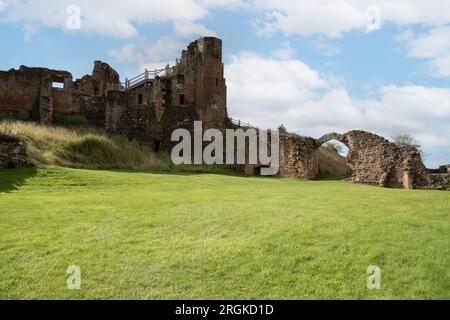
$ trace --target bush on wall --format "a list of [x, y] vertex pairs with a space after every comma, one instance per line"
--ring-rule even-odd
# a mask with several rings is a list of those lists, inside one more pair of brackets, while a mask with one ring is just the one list
[[69, 126], [86, 126], [88, 123], [87, 119], [81, 116], [75, 115], [54, 115], [53, 119], [53, 123], [56, 125]]
[[0, 112], [0, 121], [3, 120], [10, 120], [29, 121], [30, 119], [30, 113], [27, 111], [14, 112], [12, 111], [2, 111], [4, 112]]

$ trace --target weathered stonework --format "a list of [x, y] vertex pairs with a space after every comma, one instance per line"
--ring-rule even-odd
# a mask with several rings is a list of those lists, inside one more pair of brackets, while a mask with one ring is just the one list
[[[29, 112], [31, 118], [46, 124], [52, 124], [54, 115], [79, 115], [84, 117], [93, 125], [100, 126], [105, 123], [105, 96], [108, 85], [120, 84], [118, 75], [109, 65], [96, 60], [92, 76], [88, 75], [74, 82], [72, 76], [69, 72], [42, 68], [29, 68], [22, 65], [19, 70], [11, 70], [4, 72], [0, 72], [0, 111], [19, 112]], [[55, 86], [58, 82], [59, 87]]]
[[[32, 118], [46, 124], [52, 124], [55, 116], [75, 115], [84, 117], [92, 125], [103, 128], [112, 133], [125, 135], [131, 139], [137, 139], [158, 149], [161, 146], [167, 148], [171, 146], [170, 135], [173, 130], [179, 128], [190, 129], [196, 119], [203, 121], [204, 129], [215, 128], [223, 128], [227, 117], [226, 94], [226, 82], [224, 78], [224, 67], [222, 61], [222, 40], [208, 36], [193, 42], [182, 52], [181, 57], [173, 67], [167, 66], [163, 73], [148, 77], [147, 70], [143, 80], [130, 86], [130, 81], [124, 84], [120, 82], [118, 73], [105, 63], [96, 60], [92, 74], [75, 81], [69, 72], [42, 68], [29, 68], [22, 65], [19, 70], [0, 72], [0, 111], [13, 112], [28, 112]], [[59, 87], [53, 85], [59, 83]]]
[[[56, 116], [76, 115], [84, 117], [90, 124], [116, 134], [121, 134], [140, 141], [159, 150], [169, 150], [173, 144], [170, 139], [174, 129], [183, 128], [193, 132], [194, 121], [202, 121], [204, 131], [211, 128], [224, 129], [231, 123], [227, 118], [227, 90], [222, 59], [222, 40], [212, 37], [206, 37], [193, 42], [184, 50], [174, 66], [152, 72], [146, 70], [144, 74], [121, 83], [118, 74], [107, 64], [100, 61], [95, 61], [93, 73], [75, 81], [69, 72], [42, 68], [29, 68], [22, 65], [19, 70], [0, 71], [0, 111], [11, 113], [28, 112], [31, 118], [46, 124], [52, 124]], [[317, 140], [288, 133], [284, 130], [280, 134], [280, 175], [298, 178], [311, 179], [317, 176], [319, 171], [318, 148], [327, 141], [336, 139], [349, 147], [347, 170], [347, 180], [388, 187], [439, 189], [448, 188], [449, 166], [444, 166], [437, 170], [430, 170], [425, 167], [419, 153], [404, 147], [400, 147], [379, 136], [363, 131], [353, 131], [343, 134], [330, 133]], [[16, 141], [2, 146], [4, 159], [16, 159], [19, 166], [27, 148]], [[259, 174], [260, 165], [240, 166], [248, 173]]]
[[319, 169], [319, 164], [316, 152], [316, 143], [315, 139], [308, 137], [303, 137], [298, 135], [285, 133], [280, 135], [280, 175], [285, 176], [306, 179], [312, 179], [317, 176]]
[[16, 137], [8, 134], [4, 134], [0, 133], [0, 168], [13, 168], [26, 166], [28, 164], [26, 144]]
[[226, 87], [222, 59], [222, 43], [220, 39], [211, 37], [200, 39], [190, 44], [187, 50], [183, 51], [181, 57], [173, 67], [167, 66], [163, 75], [158, 75], [126, 90], [124, 97], [113, 90], [108, 91], [106, 110], [106, 129], [111, 132], [126, 135], [131, 138], [144, 141], [158, 149], [169, 149], [173, 145], [170, 139], [171, 133], [178, 128], [192, 130], [194, 121], [203, 121], [204, 130], [211, 128], [223, 128], [227, 117], [226, 94]]
[[349, 149], [347, 160], [347, 180], [349, 181], [381, 186], [386, 187], [412, 189], [444, 189], [449, 187], [448, 180], [449, 176], [448, 173], [435, 173], [431, 170], [427, 169], [423, 163], [419, 152], [413, 149], [403, 146], [399, 146], [378, 135], [363, 131], [351, 131], [344, 134], [329, 133], [316, 141], [316, 149], [324, 143], [331, 140], [336, 140], [341, 142], [346, 145]]
[[[437, 170], [427, 169], [423, 163], [419, 151], [403, 146], [399, 146], [380, 136], [368, 132], [356, 130], [344, 134], [330, 133], [325, 135], [318, 140], [284, 132], [280, 132], [280, 168], [279, 175], [304, 179], [313, 179], [319, 174], [318, 150], [323, 144], [331, 140], [336, 140], [341, 142], [349, 148], [347, 159], [347, 181], [393, 188], [418, 189], [450, 189], [449, 179], [450, 181], [449, 166], [443, 166]], [[254, 173], [256, 166], [246, 166], [246, 173]]]

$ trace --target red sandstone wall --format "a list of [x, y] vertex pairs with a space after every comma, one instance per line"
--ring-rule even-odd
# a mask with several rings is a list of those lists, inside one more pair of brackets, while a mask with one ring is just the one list
[[39, 101], [40, 83], [42, 69], [34, 70], [36, 69], [28, 68], [22, 66], [19, 70], [12, 70], [5, 72], [0, 72], [0, 111], [16, 111], [31, 110], [34, 105]]
[[190, 44], [187, 50], [183, 51], [181, 59], [173, 69], [171, 76], [171, 89], [170, 104], [180, 107], [180, 95], [184, 95], [185, 106], [194, 106], [200, 120], [204, 122], [205, 129], [212, 128], [219, 128], [223, 127], [227, 115], [226, 96], [226, 83], [224, 76], [222, 58], [222, 43], [220, 39], [210, 37], [200, 39]]

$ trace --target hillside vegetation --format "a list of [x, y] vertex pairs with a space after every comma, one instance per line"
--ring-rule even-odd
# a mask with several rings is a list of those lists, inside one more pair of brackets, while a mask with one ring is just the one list
[[230, 166], [190, 166], [186, 165], [178, 166], [173, 165], [169, 155], [165, 153], [155, 154], [150, 147], [135, 141], [129, 141], [126, 137], [110, 135], [98, 129], [83, 127], [74, 127], [46, 126], [31, 122], [11, 121], [1, 121], [0, 126], [0, 132], [12, 132], [27, 142], [29, 157], [36, 163], [79, 168], [98, 169], [124, 169], [146, 171], [186, 171], [205, 172], [230, 171]]
[[[81, 126], [76, 127], [48, 126], [37, 124], [32, 122], [10, 121], [0, 121], [0, 132], [10, 132], [17, 135], [27, 142], [29, 155], [33, 161], [42, 164], [91, 169], [123, 169], [146, 171], [178, 171], [215, 172], [232, 171], [232, 166], [208, 166], [190, 165], [174, 166], [168, 154], [164, 153], [155, 154], [150, 147], [135, 141], [128, 141], [127, 137], [110, 135], [98, 129]], [[319, 179], [343, 179], [345, 175], [346, 159], [330, 146], [324, 146], [319, 149]]]
[[67, 128], [55, 126], [45, 126], [30, 122], [0, 122], [0, 131], [7, 132], [12, 132], [27, 142], [29, 156], [33, 160], [40, 163], [76, 167], [108, 169], [166, 170], [170, 168], [169, 163], [169, 159], [163, 159], [154, 154], [148, 147], [135, 142], [129, 142], [126, 138], [118, 136], [110, 136], [99, 130], [84, 127], [76, 128]]
[[[338, 181], [311, 181], [218, 174], [124, 172], [119, 171], [91, 170], [46, 166], [17, 170], [0, 170], [0, 299], [336, 299], [449, 299], [450, 287], [449, 261], [450, 225], [449, 197], [447, 192], [387, 189]], [[67, 290], [67, 270], [72, 264], [81, 268], [81, 290]], [[381, 290], [369, 290], [367, 268], [374, 265], [381, 269]]]
[[339, 153], [332, 145], [325, 145], [318, 149], [319, 167], [319, 174], [318, 179], [323, 179], [340, 180], [345, 178], [346, 174], [346, 169], [347, 159], [341, 155]]

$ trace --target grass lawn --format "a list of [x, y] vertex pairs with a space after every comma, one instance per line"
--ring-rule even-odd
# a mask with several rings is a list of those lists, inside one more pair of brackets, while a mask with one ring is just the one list
[[[386, 189], [337, 181], [308, 181], [213, 174], [173, 174], [83, 170], [54, 167], [41, 167], [34, 169], [0, 171], [0, 298], [7, 299], [190, 299], [334, 299], [413, 299], [417, 298], [450, 299], [450, 192], [414, 191]], [[82, 290], [67, 290], [66, 285], [68, 265], [80, 265], [82, 274]], [[382, 271], [382, 290], [368, 290], [366, 269], [371, 265], [378, 265]]]

